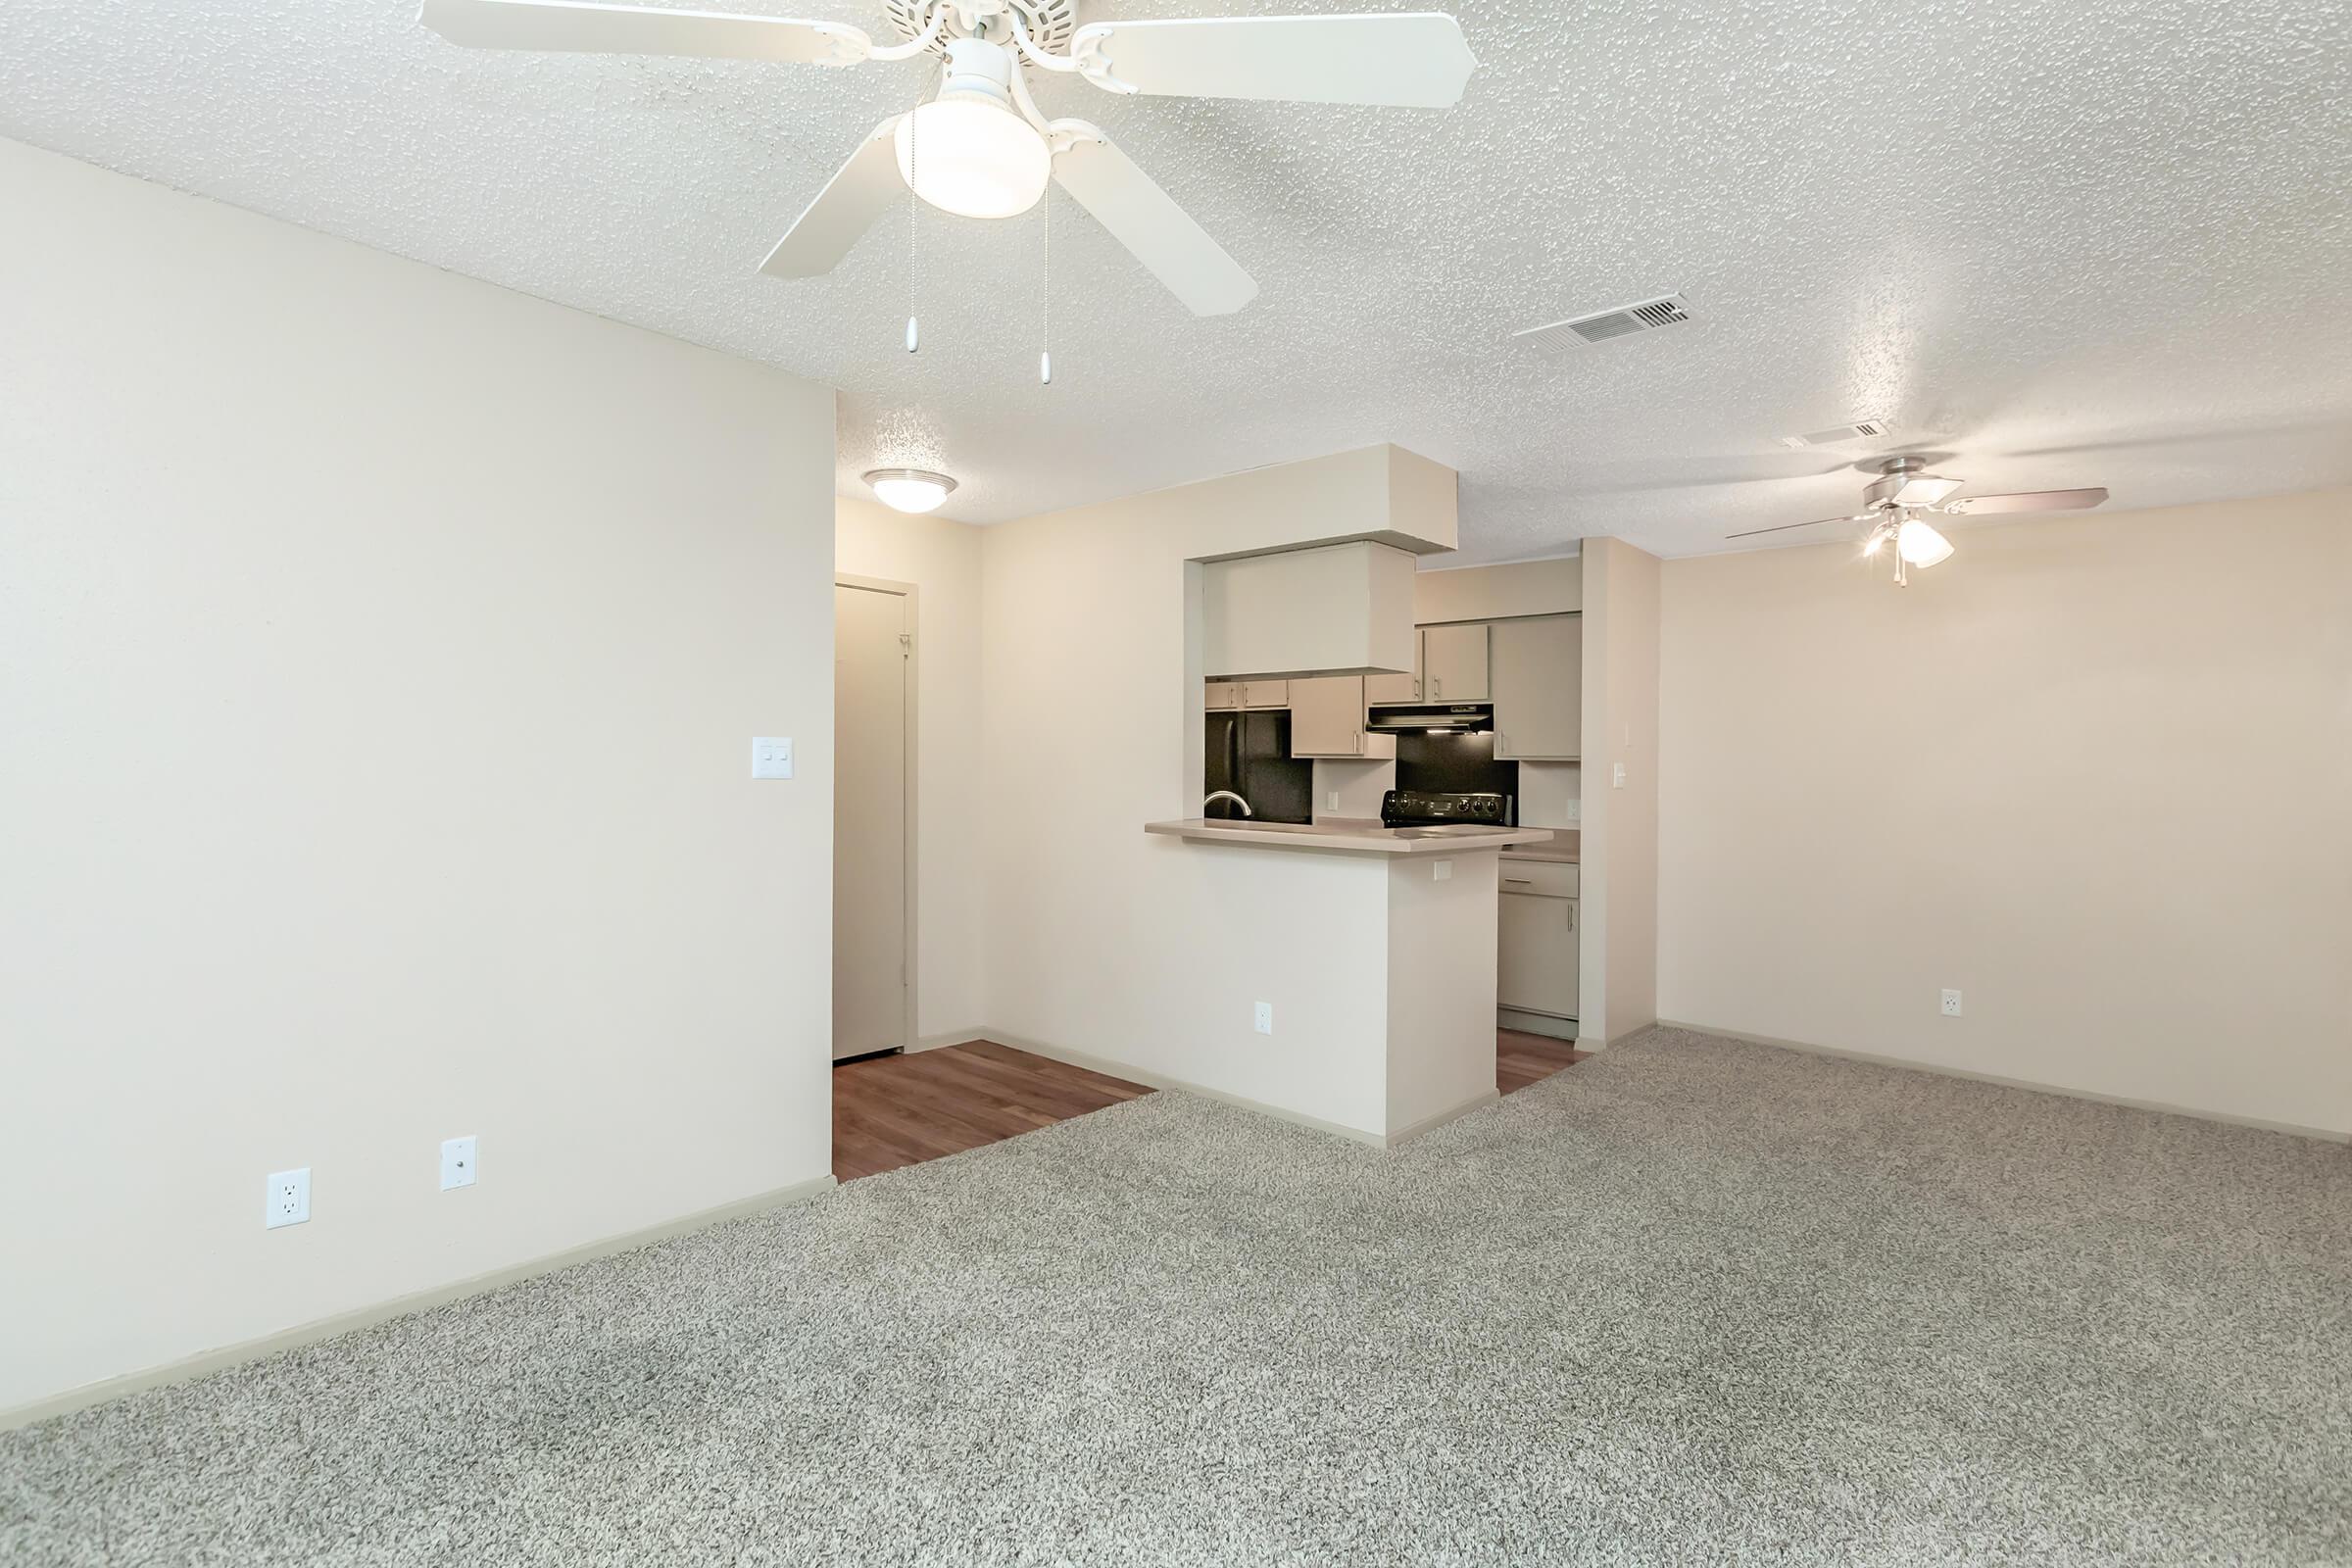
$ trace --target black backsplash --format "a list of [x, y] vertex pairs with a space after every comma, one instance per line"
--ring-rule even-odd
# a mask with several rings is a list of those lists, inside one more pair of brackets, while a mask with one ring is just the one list
[[1518, 762], [1494, 760], [1493, 732], [1460, 732], [1435, 735], [1409, 732], [1397, 735], [1396, 786], [1401, 789], [1433, 792], [1469, 792], [1501, 793], [1516, 801]]

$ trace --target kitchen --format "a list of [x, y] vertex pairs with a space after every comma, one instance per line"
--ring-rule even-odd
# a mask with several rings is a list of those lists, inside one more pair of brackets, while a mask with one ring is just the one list
[[[1413, 668], [1390, 674], [1204, 681], [1204, 816], [1278, 822], [1370, 821], [1398, 827], [1446, 820], [1474, 803], [1491, 806], [1503, 825], [1553, 827], [1553, 839], [1502, 849], [1497, 985], [1500, 1025], [1573, 1041], [1577, 1033], [1578, 777], [1581, 749], [1581, 613], [1543, 608], [1529, 613], [1425, 622], [1413, 627]], [[1573, 600], [1573, 573], [1563, 594], [1555, 590], [1563, 562], [1416, 574], [1417, 597], [1449, 610], [1478, 609], [1445, 578], [1484, 575], [1488, 592], [1514, 577], [1538, 579], [1522, 608]], [[1541, 579], [1549, 579], [1556, 592], [1545, 601]]]
[[[1390, 1106], [1389, 1143], [1492, 1099], [1496, 1027], [1575, 1040], [1579, 1019], [1579, 843], [1583, 659], [1578, 561], [1421, 572], [1406, 552], [1356, 542], [1202, 564], [1201, 817], [1148, 825], [1149, 831], [1200, 842], [1388, 859], [1392, 1008], [1386, 1023], [1391, 1086], [1409, 1074], [1431, 1037], [1404, 1028], [1396, 976], [1448, 996], [1447, 1036], [1430, 1079], [1468, 1094], [1465, 1102]], [[1406, 886], [1458, 878], [1481, 890], [1470, 905], [1457, 883], [1442, 935], [1406, 897]]]

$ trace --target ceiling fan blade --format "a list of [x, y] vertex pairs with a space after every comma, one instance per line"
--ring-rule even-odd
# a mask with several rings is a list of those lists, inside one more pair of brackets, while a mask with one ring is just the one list
[[1072, 35], [1071, 51], [1083, 74], [1102, 87], [1149, 94], [1440, 108], [1455, 105], [1477, 64], [1454, 17], [1441, 13], [1229, 18], [1093, 23]]
[[421, 23], [455, 43], [477, 48], [629, 53], [841, 66], [864, 60], [873, 48], [869, 36], [858, 28], [836, 24], [730, 14], [588, 3], [584, 0], [422, 0]]
[[1058, 121], [1054, 128], [1079, 135], [1054, 157], [1054, 176], [1060, 185], [1197, 316], [1217, 316], [1236, 312], [1256, 296], [1257, 284], [1167, 193], [1096, 128]]
[[1726, 535], [1726, 539], [1736, 539], [1800, 528], [1865, 520], [1866, 514], [1856, 514], [1836, 518], [1820, 519], [1744, 531]]
[[759, 270], [778, 277], [810, 277], [831, 271], [889, 205], [904, 199], [907, 190], [899, 171], [895, 147], [895, 132], [901, 117], [894, 117], [877, 126], [804, 211], [761, 265]]
[[2103, 487], [2004, 494], [1965, 498], [1948, 503], [1944, 509], [1947, 513], [1965, 515], [2079, 510], [2095, 507], [2108, 499], [2109, 491]]

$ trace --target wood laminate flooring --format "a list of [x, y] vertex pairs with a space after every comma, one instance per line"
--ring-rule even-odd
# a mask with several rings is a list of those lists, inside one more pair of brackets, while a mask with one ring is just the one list
[[843, 1063], [833, 1070], [833, 1174], [846, 1181], [974, 1149], [1153, 1092], [1149, 1088], [982, 1039], [926, 1052], [869, 1057]]
[[1497, 1091], [1506, 1096], [1591, 1056], [1593, 1053], [1577, 1049], [1566, 1042], [1537, 1033], [1497, 1028]]
[[[928, 1052], [865, 1057], [835, 1067], [833, 1173], [845, 1182], [976, 1148], [1153, 1092], [1150, 1088], [982, 1039]], [[1504, 1095], [1526, 1087], [1592, 1054], [1537, 1033], [1497, 1029], [1497, 1088]]]

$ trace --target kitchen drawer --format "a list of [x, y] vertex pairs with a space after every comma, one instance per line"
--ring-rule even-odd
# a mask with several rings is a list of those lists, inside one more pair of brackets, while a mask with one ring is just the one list
[[1567, 898], [1576, 898], [1580, 896], [1579, 865], [1562, 862], [1513, 858], [1506, 855], [1500, 860], [1500, 892], [1507, 894]]

